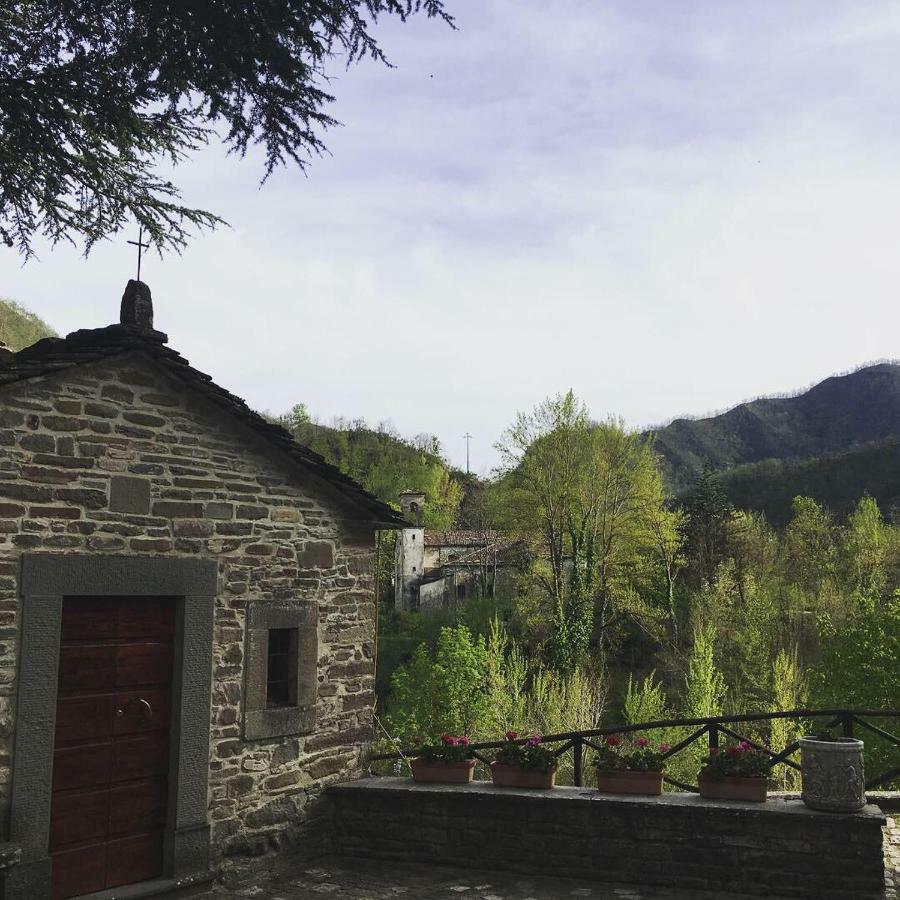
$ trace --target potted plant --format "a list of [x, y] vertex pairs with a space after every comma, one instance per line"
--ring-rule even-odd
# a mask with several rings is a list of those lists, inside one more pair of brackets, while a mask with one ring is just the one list
[[443, 734], [437, 744], [423, 743], [420, 737], [414, 739], [418, 754], [410, 763], [413, 780], [418, 782], [471, 783], [476, 762], [469, 738], [465, 735], [459, 736]]
[[506, 742], [500, 749], [490, 767], [494, 786], [547, 789], [554, 787], [557, 768], [557, 757], [551, 748], [543, 744], [541, 735], [533, 735], [523, 742], [518, 741], [518, 732], [508, 731], [506, 735]]
[[864, 745], [862, 741], [848, 737], [833, 737], [828, 732], [800, 738], [802, 787], [802, 800], [808, 807], [819, 810], [839, 812], [857, 812], [866, 805], [863, 754]]
[[598, 791], [644, 795], [659, 795], [662, 791], [664, 756], [670, 748], [668, 744], [662, 743], [656, 751], [652, 748], [648, 739], [644, 737], [638, 737], [633, 745], [626, 745], [619, 735], [609, 735], [592, 762], [596, 770]]
[[709, 799], [721, 799], [763, 802], [767, 800], [768, 777], [771, 766], [769, 754], [755, 748], [747, 740], [739, 743], [727, 745], [724, 749], [712, 748], [699, 773], [699, 786], [700, 796]]

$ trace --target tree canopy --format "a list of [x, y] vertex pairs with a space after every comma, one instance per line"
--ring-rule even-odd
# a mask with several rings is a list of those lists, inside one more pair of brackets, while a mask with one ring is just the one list
[[183, 205], [177, 186], [156, 170], [161, 162], [177, 163], [218, 134], [230, 151], [243, 156], [251, 146], [261, 145], [265, 150], [264, 179], [277, 167], [290, 161], [304, 169], [310, 158], [324, 151], [323, 132], [337, 122], [325, 111], [333, 100], [324, 66], [331, 57], [343, 56], [349, 64], [365, 58], [388, 62], [372, 31], [381, 16], [407, 17], [419, 13], [453, 24], [442, 0], [112, 0], [21, 0], [6, 4], [0, 12], [0, 239], [30, 256], [33, 238], [40, 233], [52, 241], [83, 239], [86, 249], [135, 218], [158, 249], [183, 247], [191, 227], [213, 226], [220, 221], [213, 213]]

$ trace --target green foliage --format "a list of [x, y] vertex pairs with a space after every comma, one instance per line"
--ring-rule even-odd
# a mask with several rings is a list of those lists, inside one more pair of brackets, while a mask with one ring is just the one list
[[624, 721], [628, 724], [637, 724], [645, 722], [665, 720], [672, 717], [667, 705], [664, 689], [661, 683], [655, 680], [655, 669], [637, 685], [634, 681], [633, 675], [629, 672], [627, 689], [624, 706]]
[[689, 659], [685, 685], [685, 699], [683, 710], [685, 716], [691, 718], [701, 718], [717, 716], [723, 714], [723, 707], [726, 691], [725, 681], [714, 660], [715, 629], [710, 625], [698, 627], [695, 632], [693, 649]]
[[[772, 667], [771, 702], [770, 707], [771, 711], [784, 711], [804, 708], [808, 700], [808, 689], [807, 680], [799, 665], [798, 649], [795, 645], [790, 652], [783, 648], [779, 650]], [[773, 719], [770, 724], [769, 745], [780, 750], [798, 740], [806, 731], [804, 723], [788, 719]], [[782, 790], [798, 790], [801, 786], [799, 772], [787, 766], [780, 766], [772, 771], [772, 776], [777, 779], [778, 788]], [[799, 753], [795, 752], [788, 758], [795, 762], [799, 762]]]
[[720, 474], [721, 481], [728, 498], [736, 507], [762, 512], [773, 525], [780, 527], [790, 520], [792, 501], [797, 495], [811, 497], [840, 516], [847, 514], [863, 494], [870, 494], [883, 510], [900, 510], [900, 440], [894, 435], [844, 452], [813, 457], [808, 459], [774, 459], [751, 465], [741, 465]]
[[391, 699], [389, 707], [388, 730], [393, 735], [405, 737], [406, 741], [419, 736], [434, 744], [445, 733], [472, 735], [483, 732], [489, 713], [484, 687], [487, 665], [487, 656], [484, 638], [474, 638], [464, 625], [453, 628], [442, 628], [433, 653], [424, 642], [418, 647], [409, 663], [398, 668], [391, 679]]
[[[508, 529], [527, 538], [531, 559], [507, 619], [509, 628], [472, 619], [470, 625], [486, 638], [482, 690], [486, 701], [478, 738], [491, 740], [509, 729], [548, 734], [595, 727], [607, 702], [631, 723], [680, 717], [707, 718], [730, 712], [760, 712], [813, 707], [900, 708], [900, 525], [886, 521], [875, 499], [865, 495], [842, 520], [811, 496], [793, 497], [789, 521], [778, 531], [761, 514], [733, 509], [713, 472], [703, 472], [692, 495], [679, 507], [666, 499], [653, 447], [614, 423], [594, 423], [583, 405], [571, 393], [547, 400], [529, 414], [520, 416], [504, 438], [505, 468], [470, 507], [480, 524]], [[781, 750], [795, 741], [812, 724], [781, 718], [768, 724], [740, 727], [750, 740]], [[702, 739], [667, 760], [669, 777], [692, 782], [706, 752]], [[866, 734], [866, 756], [869, 773], [897, 766], [897, 752], [873, 734]], [[651, 736], [675, 746], [696, 729], [672, 727]], [[797, 774], [780, 766], [773, 775], [783, 789], [797, 788]], [[562, 758], [560, 778], [569, 777]]]
[[417, 756], [425, 762], [445, 762], [452, 763], [465, 761], [474, 758], [474, 752], [470, 747], [471, 742], [468, 736], [462, 735], [457, 736], [447, 733], [442, 735], [439, 741], [432, 743], [421, 743], [418, 738], [414, 740], [418, 747]]
[[546, 773], [557, 767], [557, 760], [552, 746], [541, 744], [541, 738], [538, 734], [520, 743], [516, 742], [517, 733], [509, 732], [506, 743], [495, 753], [495, 761], [504, 765], [518, 766], [523, 769], [537, 771]]
[[[593, 423], [584, 404], [570, 392], [546, 400], [529, 413], [521, 413], [497, 446], [503, 459], [502, 475], [493, 492], [501, 525], [530, 537], [536, 555], [531, 579], [544, 596], [546, 611], [553, 624], [548, 646], [550, 660], [556, 669], [569, 673], [615, 645], [621, 618], [637, 620], [652, 628], [659, 613], [648, 600], [649, 572], [657, 566], [662, 545], [676, 568], [678, 552], [677, 519], [664, 516], [664, 497], [659, 469], [650, 443], [615, 422]], [[664, 601], [662, 615], [668, 615], [669, 603]]]
[[654, 750], [647, 738], [639, 737], [625, 742], [616, 735], [610, 735], [603, 746], [598, 750], [591, 764], [599, 772], [626, 771], [661, 772], [667, 767], [664, 752], [667, 748], [665, 744], [661, 744], [661, 749]]
[[10, 350], [16, 352], [34, 343], [43, 337], [56, 336], [55, 332], [37, 316], [12, 300], [0, 299], [0, 340], [7, 345]]
[[710, 753], [703, 762], [700, 774], [711, 779], [721, 779], [727, 777], [761, 777], [768, 778], [771, 768], [770, 757], [762, 751], [755, 749], [745, 742], [733, 743]]
[[322, 131], [337, 123], [324, 111], [333, 100], [325, 70], [331, 57], [385, 59], [371, 29], [380, 18], [393, 15], [402, 20], [417, 12], [451, 22], [440, 0], [329, 0], [313, 3], [219, 0], [215, 3], [113, 0], [99, 4], [91, 0], [19, 0], [6, 4], [0, 20], [0, 105], [5, 113], [0, 148], [0, 239], [30, 256], [33, 236], [40, 232], [51, 240], [83, 238], [88, 248], [135, 218], [158, 248], [182, 248], [190, 226], [211, 226], [220, 220], [212, 214], [182, 205], [175, 185], [158, 174], [157, 166], [181, 162], [193, 151], [217, 136], [239, 157], [258, 144], [265, 150], [265, 177], [288, 160], [304, 169], [310, 157], [323, 152]]
[[454, 526], [463, 491], [462, 485], [441, 455], [438, 441], [431, 437], [412, 442], [406, 441], [384, 425], [372, 429], [363, 419], [350, 422], [339, 420], [331, 427], [311, 421], [304, 406], [299, 404], [278, 420], [302, 443], [321, 455], [330, 463], [349, 475], [384, 502], [396, 505], [399, 494], [405, 490], [423, 491], [426, 495], [424, 512], [426, 528], [448, 529]]

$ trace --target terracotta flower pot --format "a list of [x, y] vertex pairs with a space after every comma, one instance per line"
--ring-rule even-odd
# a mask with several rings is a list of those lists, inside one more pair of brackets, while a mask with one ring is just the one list
[[765, 802], [767, 798], [768, 780], [764, 777], [727, 776], [720, 779], [714, 779], [700, 775], [699, 780], [699, 788], [700, 796], [707, 799], [718, 799], [759, 802]]
[[826, 740], [811, 736], [805, 736], [800, 739], [802, 784], [802, 800], [808, 807], [819, 810], [839, 812], [857, 812], [866, 805], [863, 755], [864, 743], [854, 738], [833, 738]]
[[620, 793], [655, 796], [662, 794], [663, 772], [621, 770], [597, 771], [597, 784], [598, 790], [603, 792]]
[[551, 769], [548, 773], [532, 769], [524, 769], [518, 766], [493, 762], [490, 767], [494, 785], [504, 787], [547, 789], [555, 787], [556, 769]]
[[419, 782], [466, 784], [472, 782], [476, 760], [474, 759], [456, 762], [428, 761], [416, 758], [410, 762], [413, 780]]

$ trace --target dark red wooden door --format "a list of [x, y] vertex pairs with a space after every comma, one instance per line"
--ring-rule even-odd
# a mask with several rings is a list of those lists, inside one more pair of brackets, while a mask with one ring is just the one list
[[174, 601], [169, 598], [73, 598], [63, 602], [54, 757], [50, 841], [54, 900], [148, 879], [161, 874], [168, 791], [169, 737], [174, 628]]

